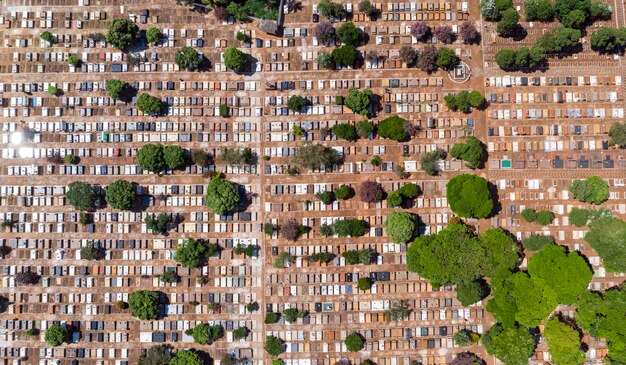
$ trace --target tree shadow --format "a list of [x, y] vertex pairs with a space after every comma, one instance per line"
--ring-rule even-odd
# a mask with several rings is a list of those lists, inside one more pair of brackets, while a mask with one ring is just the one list
[[507, 33], [500, 34], [501, 37], [506, 38], [510, 38], [515, 41], [520, 41], [524, 39], [525, 39], [528, 34], [528, 31], [519, 24], [516, 24], [513, 28], [506, 32]]
[[493, 202], [493, 207], [492, 211], [487, 218], [492, 218], [496, 216], [500, 213], [502, 209], [502, 205], [500, 201], [499, 200], [499, 196], [498, 189], [496, 185], [489, 181], [487, 181], [488, 189], [489, 189], [490, 197]]

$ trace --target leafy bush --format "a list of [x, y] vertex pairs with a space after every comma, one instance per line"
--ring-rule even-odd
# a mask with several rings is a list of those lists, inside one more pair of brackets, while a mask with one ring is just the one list
[[340, 162], [340, 157], [338, 153], [335, 149], [318, 144], [305, 144], [299, 148], [291, 159], [292, 162], [298, 166], [305, 167], [311, 170], [316, 170], [326, 166], [331, 166]]
[[137, 153], [136, 158], [137, 162], [142, 169], [143, 170], [149, 171], [157, 173], [163, 170], [165, 165], [163, 145], [159, 144], [146, 144], [141, 147]]
[[436, 176], [439, 172], [439, 162], [444, 159], [445, 159], [446, 155], [445, 151], [441, 149], [437, 149], [434, 151], [428, 152], [423, 155], [420, 161], [421, 168], [427, 175], [432, 176]]
[[195, 268], [200, 266], [207, 257], [209, 252], [209, 248], [204, 242], [200, 240], [196, 240], [192, 238], [187, 238], [183, 243], [178, 245], [176, 251], [175, 256], [175, 260], [184, 267], [189, 268]]
[[332, 1], [328, 0], [321, 0], [318, 4], [318, 11], [321, 16], [329, 18], [339, 18], [346, 13], [344, 9], [342, 5], [337, 3], [333, 3]]
[[160, 277], [160, 281], [164, 283], [173, 283], [177, 282], [181, 279], [180, 278], [176, 272], [177, 271], [171, 270], [165, 270]]
[[324, 191], [316, 194], [316, 198], [317, 198], [325, 204], [327, 205], [333, 203], [331, 202], [335, 201], [335, 194], [331, 191]]
[[192, 336], [195, 343], [202, 345], [211, 344], [223, 336], [223, 329], [222, 325], [218, 324], [214, 325], [210, 325], [206, 323], [202, 323], [192, 328]]
[[160, 41], [161, 39], [162, 34], [160, 29], [155, 27], [150, 27], [146, 32], [146, 39], [148, 43], [150, 43], [154, 44]]
[[312, 262], [319, 262], [328, 264], [330, 262], [335, 258], [335, 255], [331, 253], [327, 252], [318, 252], [320, 253], [315, 253], [307, 257], [307, 261]]
[[559, 53], [567, 51], [578, 45], [581, 37], [581, 31], [576, 29], [567, 28], [560, 26], [553, 29], [547, 32], [538, 39], [536, 45], [542, 48], [545, 53]]
[[[357, 51], [355, 47], [350, 45], [345, 45], [341, 47], [334, 49], [331, 53], [331, 59], [333, 64], [339, 67], [354, 67], [357, 57]], [[328, 61], [324, 61], [324, 64], [328, 65]], [[318, 62], [320, 61], [318, 57]]]
[[268, 354], [275, 357], [278, 356], [285, 351], [285, 346], [283, 340], [277, 337], [273, 336], [266, 336], [266, 340], [265, 343], [264, 348]]
[[52, 324], [46, 331], [45, 336], [45, 341], [48, 345], [52, 347], [56, 347], [60, 345], [67, 340], [69, 336], [69, 332], [66, 327], [62, 327], [56, 324]]
[[361, 250], [349, 250], [342, 253], [342, 255], [345, 259], [347, 264], [351, 265], [362, 264], [367, 265], [371, 264], [372, 260], [375, 258], [376, 254], [373, 250], [369, 249], [363, 249]]
[[235, 148], [222, 148], [220, 157], [228, 164], [231, 165], [251, 165], [255, 163], [255, 159], [254, 154], [250, 148], [245, 148], [241, 149]]
[[350, 88], [348, 95], [345, 99], [344, 104], [355, 113], [362, 115], [368, 114], [371, 101], [371, 98], [373, 94], [370, 89], [360, 90], [354, 88]]
[[485, 157], [485, 148], [482, 142], [476, 137], [470, 136], [465, 141], [465, 143], [455, 143], [450, 152], [451, 152], [452, 157], [460, 159], [465, 161], [467, 167], [474, 169], [478, 168], [481, 164]]
[[371, 279], [368, 277], [361, 277], [363, 278], [359, 278], [358, 281], [357, 286], [359, 290], [366, 291], [371, 289], [372, 284], [373, 284]]
[[367, 224], [365, 221], [358, 219], [344, 219], [342, 220], [336, 220], [332, 225], [333, 233], [340, 237], [356, 237], [363, 236], [366, 232]]
[[271, 312], [267, 312], [265, 317], [264, 322], [266, 324], [274, 324], [278, 322], [280, 318], [280, 314], [279, 313]]
[[354, 46], [358, 46], [361, 42], [364, 35], [363, 30], [357, 27], [351, 22], [346, 22], [341, 25], [337, 31], [337, 34], [342, 44], [347, 45]]
[[197, 69], [200, 65], [202, 60], [200, 54], [193, 48], [188, 46], [184, 46], [176, 53], [175, 58], [175, 62], [180, 68], [184, 70], [193, 71]]
[[406, 63], [409, 67], [413, 65], [417, 59], [418, 58], [418, 54], [416, 50], [412, 47], [408, 45], [404, 45], [400, 50], [399, 53], [399, 57], [402, 62]]
[[176, 352], [175, 356], [171, 358], [168, 365], [202, 365], [205, 363], [202, 359], [198, 354], [198, 353], [192, 350], [185, 350], [181, 349]]
[[482, 94], [478, 91], [462, 91], [455, 94], [449, 94], [444, 97], [445, 102], [447, 107], [454, 111], [459, 110], [465, 113], [469, 113], [471, 111], [471, 107], [480, 107], [484, 105], [486, 101]]
[[[435, 63], [436, 66], [444, 70], [448, 70], [454, 65], [458, 64], [459, 60], [454, 51], [449, 48], [445, 47], [440, 47], [437, 52], [437, 57]], [[423, 53], [422, 56], [423, 59]]]
[[574, 199], [584, 202], [594, 204], [600, 204], [609, 198], [609, 188], [608, 183], [598, 176], [592, 176], [585, 180], [575, 180], [570, 187], [569, 190], [572, 194]]
[[118, 79], [110, 79], [106, 81], [106, 90], [109, 96], [115, 99], [119, 100], [123, 98], [125, 93], [131, 86], [125, 82]]
[[239, 327], [233, 330], [233, 338], [236, 340], [244, 339], [248, 336], [249, 330], [246, 326], [241, 326], [243, 327]]
[[384, 224], [388, 234], [394, 243], [399, 243], [408, 242], [414, 235], [417, 225], [416, 218], [410, 213], [393, 211], [388, 215]]
[[357, 352], [363, 349], [364, 345], [364, 340], [362, 336], [357, 332], [353, 332], [347, 336], [344, 341], [345, 344], [348, 351], [353, 352]]
[[491, 213], [494, 207], [494, 203], [491, 197], [487, 181], [483, 178], [472, 174], [462, 174], [454, 177], [448, 182], [446, 195], [452, 211], [461, 217], [484, 218], [488, 217]]
[[231, 46], [232, 47], [228, 47], [224, 53], [224, 65], [229, 68], [235, 71], [242, 71], [246, 67], [247, 63], [247, 58], [246, 54], [236, 48]]
[[340, 185], [335, 191], [335, 195], [336, 199], [344, 200], [349, 199], [354, 196], [354, 190], [348, 185]]
[[131, 311], [131, 315], [142, 320], [150, 320], [157, 319], [158, 313], [159, 298], [157, 292], [146, 290], [140, 290], [131, 293], [128, 302]]
[[307, 105], [307, 101], [304, 97], [297, 95], [293, 95], [289, 98], [288, 103], [288, 108], [293, 111], [295, 112], [299, 112], [301, 111], [303, 107]]

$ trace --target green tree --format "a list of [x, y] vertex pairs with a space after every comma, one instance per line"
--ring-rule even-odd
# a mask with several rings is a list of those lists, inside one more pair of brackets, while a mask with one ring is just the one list
[[590, 231], [585, 235], [585, 239], [603, 260], [603, 265], [607, 272], [626, 272], [626, 222], [613, 217], [601, 217], [591, 222], [590, 227]]
[[69, 55], [67, 59], [69, 65], [77, 66], [80, 62], [76, 55]]
[[175, 355], [175, 356], [170, 359], [169, 365], [202, 365], [205, 363], [202, 359], [195, 351], [191, 350], [178, 350]]
[[352, 124], [345, 123], [341, 123], [333, 126], [331, 131], [338, 137], [350, 141], [355, 141], [358, 139], [358, 135], [356, 129]]
[[461, 217], [484, 218], [488, 217], [492, 212], [494, 205], [489, 189], [487, 181], [483, 178], [472, 174], [462, 174], [454, 177], [448, 182], [447, 187], [446, 195], [452, 211]]
[[408, 242], [414, 235], [417, 225], [416, 218], [411, 213], [394, 211], [388, 215], [384, 225], [387, 231], [387, 233], [392, 239], [393, 243], [399, 243]]
[[360, 90], [356, 88], [351, 88], [348, 95], [345, 100], [345, 105], [349, 108], [354, 112], [359, 114], [364, 115], [368, 114], [371, 101], [371, 98], [373, 94], [370, 89]]
[[222, 178], [213, 178], [208, 184], [206, 200], [208, 206], [214, 214], [221, 215], [231, 212], [235, 209], [240, 199], [240, 196], [237, 188], [234, 183]]
[[591, 0], [556, 0], [554, 6], [556, 16], [559, 20], [563, 20], [569, 13], [575, 10], [581, 11], [585, 14], [589, 14], [591, 9]]
[[570, 28], [578, 29], [583, 27], [587, 19], [587, 15], [583, 11], [579, 10], [573, 10], [562, 19], [561, 22], [565, 27]]
[[353, 352], [357, 352], [363, 349], [364, 345], [364, 339], [360, 333], [356, 332], [352, 332], [345, 338], [344, 342], [348, 351]]
[[549, 235], [538, 234], [534, 234], [522, 240], [522, 244], [525, 249], [532, 251], [539, 251], [548, 245], [554, 244], [555, 242], [553, 237]]
[[612, 13], [611, 8], [609, 4], [598, 1], [592, 1], [590, 8], [590, 15], [593, 20], [601, 19], [602, 20], [606, 20], [610, 18]]
[[154, 346], [149, 348], [145, 354], [140, 357], [138, 361], [138, 365], [169, 365], [170, 360], [171, 356], [167, 347], [163, 346]]
[[44, 338], [46, 343], [51, 347], [56, 347], [60, 345], [68, 339], [69, 333], [66, 327], [62, 327], [56, 324], [53, 324], [46, 330]]
[[453, 337], [454, 341], [457, 346], [467, 346], [471, 344], [472, 342], [470, 335], [471, 332], [465, 330], [461, 330], [457, 332], [456, 332]]
[[461, 303], [465, 307], [473, 304], [478, 302], [486, 297], [488, 293], [487, 286], [482, 280], [474, 280], [470, 281], [462, 281], [457, 285], [455, 290], [457, 294], [457, 298]]
[[506, 35], [517, 27], [520, 19], [520, 16], [516, 9], [511, 7], [502, 12], [500, 21], [497, 23], [496, 30], [500, 35]]
[[547, 32], [538, 39], [536, 45], [542, 48], [547, 53], [559, 53], [567, 51], [578, 45], [581, 37], [581, 31], [576, 29], [567, 28], [560, 26]]
[[53, 44], [55, 40], [54, 36], [48, 31], [45, 31], [40, 34], [40, 38], [45, 41], [49, 43], [49, 44]]
[[509, 69], [513, 69], [516, 64], [516, 52], [514, 49], [506, 48], [502, 48], [495, 54], [495, 58], [496, 62], [500, 68], [505, 70]]
[[128, 302], [131, 311], [131, 315], [142, 320], [152, 320], [157, 319], [158, 315], [159, 297], [157, 292], [146, 290], [138, 290], [131, 293]]
[[363, 236], [366, 231], [367, 225], [365, 221], [358, 219], [341, 219], [334, 222], [332, 226], [334, 234], [338, 235], [340, 237], [356, 237]]
[[174, 145], [168, 145], [163, 148], [163, 155], [165, 163], [170, 169], [176, 169], [182, 167], [185, 163], [186, 159], [185, 152], [181, 147]]
[[357, 46], [360, 44], [364, 34], [363, 30], [357, 27], [351, 22], [344, 23], [338, 28], [337, 33], [342, 44], [347, 45], [353, 46]]
[[550, 286], [556, 293], [560, 303], [565, 304], [573, 304], [581, 293], [585, 291], [592, 277], [592, 272], [584, 258], [576, 252], [565, 253], [565, 247], [554, 245], [548, 245], [538, 252], [537, 252], [529, 259], [528, 268], [528, 273], [533, 277], [537, 277], [545, 280], [546, 285]]
[[458, 63], [459, 60], [454, 51], [449, 48], [445, 47], [438, 48], [436, 63], [435, 61], [436, 66], [442, 69], [447, 70]]
[[333, 192], [331, 191], [324, 191], [316, 194], [316, 198], [317, 198], [325, 204], [327, 205], [333, 203], [331, 202], [335, 201], [335, 196]]
[[487, 20], [492, 21], [499, 20], [503, 11], [513, 6], [512, 0], [481, 0], [480, 7], [482, 16]]
[[171, 270], [165, 270], [160, 277], [160, 281], [164, 283], [173, 283], [177, 282], [181, 279], [180, 278], [176, 272], [177, 271]]
[[335, 195], [336, 199], [343, 200], [350, 199], [353, 195], [354, 197], [354, 190], [348, 185], [340, 185], [335, 191]]
[[332, 1], [328, 0], [321, 0], [318, 4], [318, 11], [321, 16], [329, 18], [339, 18], [346, 13], [344, 9], [342, 5], [337, 3], [333, 3]]
[[293, 95], [289, 98], [288, 103], [288, 108], [293, 111], [296, 112], [300, 112], [304, 106], [306, 106], [308, 102], [307, 102], [306, 98], [303, 97], [299, 95]]
[[[334, 64], [333, 58], [331, 54], [332, 53], [324, 52], [320, 52], [318, 53], [317, 62], [320, 67], [328, 69], [332, 68]], [[356, 55], [355, 58], [356, 60]]]
[[[342, 67], [353, 67], [356, 61], [358, 52], [354, 46], [350, 45], [346, 45], [334, 49], [331, 54], [332, 63], [337, 66]], [[319, 63], [319, 57], [318, 60]]]
[[[359, 121], [356, 125], [356, 129], [357, 135], [361, 138], [369, 138], [374, 132], [375, 127], [373, 123], [371, 121], [367, 120], [361, 120], [363, 121]], [[625, 144], [626, 146], [626, 141]]]
[[500, 324], [496, 324], [482, 337], [481, 341], [490, 355], [494, 356], [507, 365], [526, 365], [530, 356], [534, 353], [535, 347], [534, 338], [527, 328], [521, 327], [504, 327]]
[[294, 308], [288, 308], [284, 310], [283, 314], [286, 322], [288, 323], [292, 323], [296, 322], [298, 318], [302, 318], [308, 314], [308, 312], [304, 311], [299, 311], [298, 309]]
[[121, 100], [128, 89], [131, 86], [125, 82], [118, 79], [110, 79], [106, 81], [106, 90], [109, 96], [117, 100]]
[[85, 245], [81, 247], [80, 251], [81, 255], [81, 259], [88, 260], [98, 260], [104, 258], [105, 251], [104, 248], [97, 244], [92, 241], [88, 241]]
[[393, 116], [382, 120], [378, 124], [378, 135], [383, 138], [388, 138], [397, 141], [402, 141], [406, 140], [409, 136], [407, 129], [408, 125], [408, 121], [398, 116]]
[[252, 165], [255, 161], [255, 157], [253, 151], [249, 148], [238, 149], [236, 148], [223, 148], [220, 156], [227, 164], [232, 165]]
[[537, 212], [536, 218], [536, 222], [542, 225], [548, 225], [552, 223], [555, 217], [554, 213], [551, 211], [546, 211], [541, 211]]
[[474, 169], [478, 168], [481, 164], [485, 157], [485, 149], [483, 144], [477, 137], [470, 136], [465, 139], [465, 143], [456, 143], [452, 148], [450, 152], [452, 157], [460, 159], [465, 161], [467, 167]]
[[128, 19], [123, 18], [113, 19], [105, 39], [118, 49], [123, 50], [127, 48], [134, 41], [138, 38], [139, 30], [138, 26], [135, 23]]
[[[610, 143], [613, 145], [617, 145], [621, 148], [626, 148], [626, 123], [616, 123], [611, 126], [609, 133], [609, 137], [611, 138]], [[592, 36], [593, 38], [593, 33]]]
[[299, 148], [291, 159], [293, 164], [312, 170], [318, 170], [325, 166], [331, 166], [339, 163], [340, 157], [338, 153], [335, 149], [318, 144], [313, 144], [307, 143]]
[[592, 176], [585, 180], [575, 180], [570, 187], [569, 190], [572, 194], [574, 199], [584, 202], [595, 204], [600, 204], [609, 198], [609, 188], [608, 183], [598, 176]]
[[366, 14], [371, 17], [372, 16], [377, 13], [377, 11], [373, 4], [368, 0], [361, 0], [358, 6], [359, 11]]
[[210, 344], [216, 341], [223, 336], [223, 332], [224, 330], [222, 326], [218, 324], [214, 325], [210, 325], [206, 323], [202, 323], [195, 326], [192, 330], [192, 335], [194, 342], [201, 345]]
[[156, 173], [162, 171], [165, 165], [164, 154], [164, 150], [162, 144], [146, 144], [141, 147], [137, 153], [136, 158], [137, 162], [142, 169], [143, 170], [150, 171]]
[[161, 40], [162, 34], [160, 29], [156, 27], [150, 27], [146, 32], [146, 39], [148, 43], [155, 44]]
[[278, 322], [280, 318], [280, 316], [278, 313], [272, 312], [267, 312], [264, 321], [265, 324], [274, 324]]
[[246, 66], [248, 62], [246, 54], [236, 48], [231, 46], [232, 47], [228, 47], [224, 53], [224, 63], [226, 67], [231, 69], [235, 71], [242, 71]]
[[359, 289], [360, 290], [365, 291], [370, 290], [371, 287], [373, 283], [371, 279], [368, 277], [363, 277], [358, 279], [357, 286]]
[[68, 199], [69, 203], [73, 205], [75, 209], [82, 211], [87, 211], [93, 209], [96, 199], [96, 195], [94, 191], [92, 186], [85, 182], [77, 181], [69, 184], [66, 193], [66, 198]]
[[284, 352], [285, 352], [285, 346], [283, 340], [277, 337], [273, 336], [269, 335], [271, 336], [266, 336], [266, 338], [264, 348], [268, 354], [275, 357], [278, 356]]
[[202, 60], [200, 54], [193, 48], [188, 46], [184, 46], [178, 51], [175, 56], [175, 61], [178, 66], [182, 69], [190, 71], [194, 71], [199, 67]]
[[195, 268], [200, 266], [207, 257], [208, 251], [208, 246], [204, 242], [200, 240], [196, 240], [192, 238], [187, 238], [183, 243], [178, 245], [176, 251], [175, 256], [175, 260], [179, 263], [184, 267], [189, 268]]
[[142, 112], [146, 114], [153, 115], [157, 115], [161, 112], [162, 103], [160, 99], [151, 95], [147, 93], [143, 93], [137, 98], [136, 103], [137, 108]]
[[236, 340], [244, 339], [248, 336], [249, 332], [249, 329], [245, 326], [241, 326], [243, 327], [239, 327], [233, 330], [233, 338]]
[[446, 154], [444, 150], [440, 149], [435, 150], [430, 152], [425, 153], [420, 160], [420, 164], [421, 168], [426, 174], [430, 176], [434, 176], [438, 174], [439, 170], [439, 162], [445, 158]]
[[558, 364], [581, 364], [585, 362], [585, 355], [581, 348], [580, 333], [569, 325], [561, 320], [556, 316], [547, 321], [543, 335], [548, 345], [548, 349], [554, 362]]
[[58, 88], [52, 85], [49, 85], [47, 90], [49, 94], [53, 96], [57, 96], [58, 92], [59, 92]]
[[125, 180], [116, 180], [109, 185], [106, 191], [105, 201], [113, 208], [120, 210], [129, 210], [134, 207], [135, 203], [136, 195], [135, 190], [132, 184]]
[[554, 13], [554, 9], [551, 0], [528, 0], [524, 2], [524, 10], [526, 21], [549, 21], [553, 19]]

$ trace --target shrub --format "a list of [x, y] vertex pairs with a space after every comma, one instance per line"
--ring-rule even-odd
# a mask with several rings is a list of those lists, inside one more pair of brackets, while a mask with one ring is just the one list
[[164, 150], [162, 144], [144, 144], [139, 150], [136, 155], [136, 159], [140, 167], [144, 170], [153, 172], [157, 173], [163, 170], [165, 165], [164, 154]]
[[19, 285], [34, 285], [38, 283], [40, 278], [40, 275], [39, 275], [34, 272], [28, 271], [24, 271], [26, 272], [20, 272], [15, 274], [15, 283]]
[[347, 336], [344, 341], [345, 344], [348, 351], [353, 352], [357, 352], [363, 349], [364, 345], [364, 340], [362, 336], [357, 332], [353, 332]]
[[522, 218], [524, 218], [528, 223], [536, 221], [537, 216], [537, 212], [534, 209], [530, 208], [526, 208], [528, 209], [524, 209], [521, 213]]
[[214, 325], [210, 325], [206, 323], [202, 323], [195, 326], [192, 330], [192, 336], [195, 343], [202, 345], [211, 344], [223, 336], [223, 332], [224, 330], [222, 326], [218, 324]]
[[519, 13], [512, 6], [501, 13], [501, 18], [496, 27], [496, 31], [501, 35], [506, 35], [516, 28], [518, 24], [520, 17]]
[[88, 260], [99, 260], [104, 258], [105, 250], [99, 243], [95, 243], [92, 241], [88, 241], [85, 245], [81, 247], [80, 251], [81, 255], [81, 259]]
[[347, 264], [352, 265], [360, 264], [369, 265], [375, 257], [376, 253], [370, 249], [365, 249], [361, 250], [349, 250], [342, 253], [342, 255], [345, 259]]
[[315, 253], [311, 255], [307, 256], [307, 261], [312, 262], [319, 262], [328, 264], [329, 263], [335, 258], [335, 255], [331, 253], [327, 252], [321, 252], [319, 253]]
[[53, 44], [55, 40], [54, 36], [48, 31], [45, 31], [40, 34], [40, 38], [45, 41], [49, 43], [49, 44]]
[[80, 62], [80, 60], [76, 57], [78, 56], [73, 55], [69, 55], [67, 59], [68, 64], [75, 66], [77, 66]]
[[327, 52], [320, 52], [318, 53], [317, 62], [320, 67], [328, 69], [333, 68], [334, 64], [333, 58], [331, 54]]
[[267, 312], [264, 321], [265, 324], [274, 324], [278, 322], [280, 318], [280, 314], [273, 312]]
[[372, 284], [373, 284], [371, 279], [368, 277], [361, 277], [363, 278], [359, 278], [358, 281], [357, 288], [358, 286], [359, 290], [366, 291], [371, 289]]
[[52, 347], [56, 347], [60, 345], [67, 340], [69, 336], [69, 332], [66, 327], [62, 327], [56, 324], [52, 324], [46, 331], [45, 336], [45, 340], [48, 345]]
[[175, 62], [181, 69], [191, 71], [198, 69], [201, 62], [200, 54], [193, 48], [188, 46], [184, 46], [178, 51], [175, 56]]
[[296, 241], [300, 235], [300, 233], [299, 224], [294, 220], [290, 220], [285, 223], [285, 224], [281, 226], [280, 231], [281, 234], [284, 239], [291, 241]]
[[365, 221], [357, 219], [345, 219], [341, 220], [336, 220], [332, 225], [333, 231], [337, 236], [342, 237], [356, 237], [364, 235], [367, 227], [367, 225]]
[[202, 167], [207, 165], [210, 161], [210, 155], [205, 152], [204, 150], [198, 149], [193, 149], [191, 152], [191, 161], [198, 166]]
[[538, 211], [536, 218], [536, 222], [542, 225], [547, 225], [551, 224], [555, 217], [553, 212], [549, 211], [540, 211], [539, 213]]
[[478, 168], [481, 164], [485, 156], [485, 149], [482, 143], [478, 138], [472, 136], [467, 138], [465, 143], [457, 143], [452, 147], [451, 152], [452, 157], [460, 159], [465, 161], [467, 167], [474, 169]]
[[[266, 336], [266, 340], [265, 343], [264, 348], [268, 354], [275, 357], [278, 356], [286, 350], [284, 348], [285, 346], [283, 342], [280, 338], [273, 336]], [[321, 0], [324, 1], [326, 0]]]
[[345, 105], [349, 108], [355, 113], [359, 114], [364, 115], [368, 114], [371, 101], [371, 98], [373, 94], [371, 90], [367, 89], [363, 90], [359, 90], [355, 88], [351, 88], [345, 100]]
[[251, 165], [255, 163], [255, 158], [254, 154], [250, 148], [236, 149], [238, 148], [223, 148], [221, 152], [221, 157], [227, 164], [232, 165]]
[[335, 201], [335, 194], [331, 191], [324, 191], [316, 194], [316, 198], [317, 198], [325, 204], [327, 205], [333, 203], [331, 202]]
[[160, 41], [161, 39], [162, 34], [159, 28], [154, 27], [150, 27], [146, 32], [146, 39], [148, 43], [150, 43], [154, 44]]
[[560, 26], [553, 29], [547, 32], [538, 39], [536, 45], [542, 48], [547, 53], [558, 53], [567, 51], [578, 45], [581, 37], [581, 31], [576, 29], [567, 28]]
[[408, 65], [409, 67], [414, 64], [418, 57], [418, 54], [416, 50], [412, 47], [408, 45], [405, 45], [400, 49], [399, 54], [400, 60]]
[[249, 330], [246, 326], [241, 326], [243, 327], [239, 327], [233, 330], [233, 338], [237, 340], [244, 339], [248, 336]]
[[208, 206], [214, 214], [223, 215], [234, 210], [239, 202], [240, 198], [239, 192], [234, 183], [222, 178], [213, 178], [208, 184], [206, 200]]
[[321, 16], [329, 18], [339, 18], [346, 13], [345, 12], [342, 5], [337, 3], [333, 3], [332, 1], [328, 0], [321, 0], [318, 4], [318, 11]]
[[305, 107], [307, 105], [307, 101], [304, 97], [297, 95], [293, 95], [289, 98], [288, 103], [288, 108], [291, 110], [296, 112], [300, 112], [304, 106]]
[[221, 6], [216, 6], [218, 7], [213, 8], [213, 12], [215, 17], [218, 21], [226, 21], [229, 17], [230, 15], [225, 8]]
[[295, 155], [291, 159], [292, 162], [298, 166], [305, 167], [311, 170], [317, 170], [323, 167], [335, 165], [340, 162], [340, 157], [338, 153], [335, 149], [318, 144], [305, 144], [297, 150]]
[[58, 94], [58, 90], [55, 86], [51, 85], [49, 85], [47, 90], [49, 95], [56, 96]]
[[381, 184], [371, 180], [367, 180], [360, 183], [359, 193], [360, 197], [363, 202], [370, 203], [378, 202], [385, 198], [385, 192]]
[[160, 281], [164, 283], [172, 283], [177, 282], [179, 281], [179, 277], [177, 273], [175, 271], [171, 270], [166, 270], [160, 277]]
[[441, 149], [437, 149], [434, 151], [428, 152], [423, 155], [420, 161], [421, 168], [426, 174], [430, 176], [434, 176], [438, 174], [439, 170], [439, 162], [446, 157], [445, 151]]
[[208, 246], [204, 242], [200, 240], [196, 240], [192, 238], [189, 238], [182, 242], [184, 243], [178, 245], [176, 249], [175, 256], [175, 260], [182, 266], [186, 268], [195, 268], [200, 266], [207, 257], [209, 252]]
[[335, 191], [335, 195], [336, 199], [344, 200], [349, 199], [354, 196], [354, 190], [348, 185], [340, 185]]

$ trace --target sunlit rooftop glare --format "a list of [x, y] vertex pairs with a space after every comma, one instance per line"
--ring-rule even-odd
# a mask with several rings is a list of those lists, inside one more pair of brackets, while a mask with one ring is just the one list
[[23, 137], [22, 133], [20, 132], [14, 132], [11, 136], [11, 144], [16, 145], [17, 145], [21, 144]]

